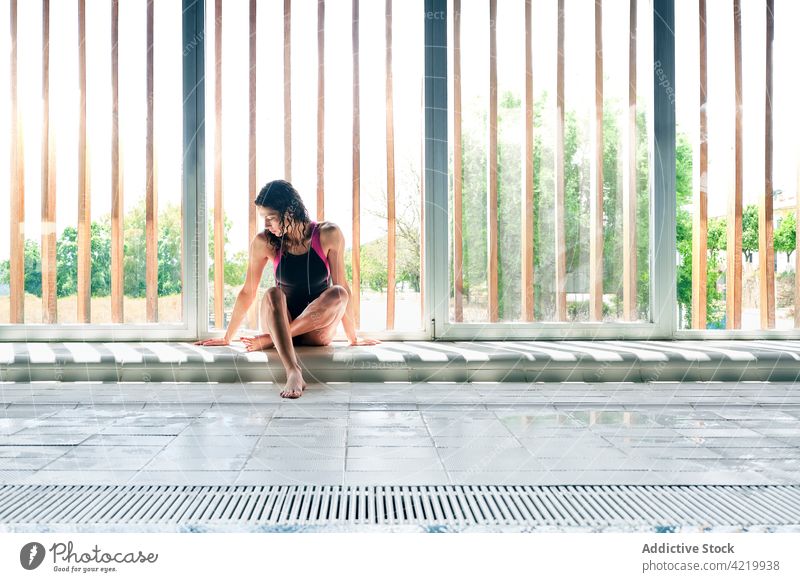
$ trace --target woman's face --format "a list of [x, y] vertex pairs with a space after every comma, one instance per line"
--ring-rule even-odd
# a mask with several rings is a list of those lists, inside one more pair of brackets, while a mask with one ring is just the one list
[[272, 208], [261, 206], [257, 206], [257, 211], [259, 215], [264, 222], [266, 229], [276, 236], [280, 236], [282, 235], [280, 223], [280, 213]]

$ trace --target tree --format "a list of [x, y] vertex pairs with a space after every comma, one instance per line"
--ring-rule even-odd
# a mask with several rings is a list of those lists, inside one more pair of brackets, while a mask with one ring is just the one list
[[796, 221], [794, 212], [791, 212], [778, 219], [778, 225], [774, 232], [774, 247], [776, 252], [781, 252], [786, 253], [787, 261], [791, 261], [791, 256], [796, 248]]
[[[692, 203], [692, 172], [693, 156], [690, 138], [681, 132], [677, 135], [676, 158], [676, 185], [677, 209], [676, 240], [679, 259], [677, 278], [677, 298], [680, 310], [684, 315], [684, 326], [690, 326], [692, 314], [692, 215], [690, 211]], [[724, 316], [724, 296], [718, 288], [718, 282], [722, 274], [720, 266], [721, 260], [721, 252], [726, 249], [726, 221], [724, 217], [709, 219], [707, 229], [707, 288], [706, 292], [707, 314], [707, 328], [721, 327]]]
[[753, 253], [758, 251], [759, 244], [758, 237], [759, 228], [758, 209], [757, 205], [752, 204], [745, 206], [742, 217], [742, 251], [748, 263], [752, 263]]
[[[232, 227], [232, 221], [224, 212], [223, 221], [223, 231], [225, 250], [223, 273], [225, 285], [234, 287], [241, 286], [244, 284], [249, 256], [249, 251], [240, 251], [232, 254], [230, 253], [229, 234]], [[215, 275], [215, 244], [213, 215], [209, 214], [207, 218], [208, 259], [209, 259], [208, 275], [211, 288], [211, 292], [213, 292], [213, 283]]]
[[[420, 292], [420, 264], [421, 208], [420, 204], [421, 196], [422, 178], [414, 165], [407, 159], [406, 170], [403, 175], [405, 180], [397, 182], [395, 208], [396, 246], [395, 252], [396, 268], [396, 283], [406, 282], [416, 292]], [[387, 195], [385, 187], [376, 192], [376, 201], [367, 212], [387, 226]], [[372, 251], [366, 249], [366, 245], [361, 245], [361, 254]], [[388, 271], [382, 276], [388, 282]], [[362, 260], [362, 281], [364, 276], [364, 265]], [[384, 250], [389, 247], [384, 240]], [[347, 271], [349, 279], [352, 271]], [[384, 251], [384, 261], [386, 256]]]

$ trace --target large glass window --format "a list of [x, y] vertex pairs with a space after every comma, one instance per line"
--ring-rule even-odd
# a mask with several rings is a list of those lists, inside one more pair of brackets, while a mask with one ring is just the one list
[[5, 222], [0, 239], [0, 324], [107, 325], [186, 324], [182, 174], [182, 49], [180, 0], [110, 2], [95, 0], [69, 2], [4, 0], [0, 5], [0, 27], [3, 58], [0, 62], [0, 84], [9, 89], [0, 92], [0, 154], [4, 167], [0, 184], [0, 202]]
[[571, 0], [547, 2], [449, 0], [449, 48], [451, 143], [449, 208], [451, 275], [449, 320], [453, 322], [648, 322], [650, 318], [650, 223], [651, 193], [649, 166], [652, 138], [649, 128], [652, 87], [652, 8], [650, 2]]
[[[272, 179], [287, 179], [295, 186], [314, 220], [328, 220], [337, 223], [346, 237], [346, 276], [357, 296], [359, 328], [368, 331], [412, 331], [422, 329], [422, 274], [421, 261], [422, 157], [423, 9], [421, 0], [386, 2], [347, 0], [269, 0], [255, 3], [255, 13], [249, 1], [206, 2], [206, 112], [207, 144], [206, 183], [208, 238], [208, 319], [210, 329], [225, 328], [245, 278], [249, 243], [263, 225], [256, 222], [252, 204], [261, 187]], [[244, 328], [257, 329], [259, 301], [255, 302]], [[275, 282], [270, 265], [261, 280], [260, 293]], [[218, 260], [225, 262], [222, 274], [217, 273], [215, 265]], [[216, 253], [221, 236], [225, 252]], [[216, 87], [216, 77], [221, 72], [221, 85]]]
[[797, 83], [793, 56], [800, 48], [793, 26], [800, 17], [800, 6], [789, 0], [774, 0], [774, 12], [770, 13], [771, 2], [715, 2], [697, 0], [676, 3], [676, 70], [678, 90], [676, 103], [677, 267], [678, 320], [680, 329], [785, 330], [799, 327], [797, 270], [798, 156], [797, 128], [800, 118], [796, 105]]

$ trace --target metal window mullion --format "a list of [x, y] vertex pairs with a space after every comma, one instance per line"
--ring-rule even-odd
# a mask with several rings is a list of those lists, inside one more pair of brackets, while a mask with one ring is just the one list
[[653, 226], [650, 232], [650, 247], [652, 270], [650, 289], [652, 311], [651, 320], [656, 323], [654, 335], [662, 337], [672, 337], [676, 328], [677, 307], [676, 288], [677, 263], [676, 258], [675, 140], [675, 77], [674, 0], [653, 0], [653, 92], [652, 113], [649, 120], [653, 137], [652, 158], [649, 168], [653, 197], [650, 213], [650, 222]]
[[448, 103], [447, 87], [448, 81], [447, 58], [447, 0], [424, 0], [425, 76], [425, 97], [424, 102], [425, 134], [424, 138], [425, 150], [424, 160], [425, 200], [424, 226], [427, 251], [425, 258], [425, 299], [430, 321], [425, 322], [426, 330], [433, 340], [449, 320], [448, 245]]
[[[182, 297], [183, 309], [190, 336], [202, 336], [208, 333], [208, 291], [206, 281], [200, 282], [199, 274], [207, 271], [205, 186], [205, 89], [204, 60], [205, 17], [203, 0], [182, 0], [183, 68], [183, 149], [184, 171], [182, 180], [184, 213], [182, 218], [184, 233], [182, 248], [185, 266]], [[195, 306], [190, 306], [189, 297], [196, 298]]]

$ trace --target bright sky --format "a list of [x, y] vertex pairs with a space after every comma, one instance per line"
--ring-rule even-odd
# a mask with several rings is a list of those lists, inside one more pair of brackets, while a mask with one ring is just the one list
[[[224, 206], [234, 225], [231, 235], [233, 251], [247, 248], [246, 212], [256, 193], [248, 190], [247, 0], [225, 0], [223, 23], [223, 154]], [[326, 1], [326, 216], [350, 233], [352, 180], [351, 143], [352, 80], [350, 0]], [[361, 154], [362, 242], [380, 236], [386, 225], [370, 216], [385, 186], [385, 113], [383, 1], [361, 0]], [[51, 2], [51, 114], [57, 138], [57, 231], [77, 222], [77, 2]], [[420, 172], [422, 59], [423, 55], [422, 0], [403, 0], [394, 2], [394, 105], [398, 196], [417, 196], [412, 177]], [[156, 3], [156, 132], [159, 178], [159, 204], [179, 203], [181, 192], [181, 75], [180, 0], [161, 0]], [[293, 157], [292, 179], [314, 216], [316, 208], [316, 115], [317, 91], [316, 0], [294, 0], [292, 25]], [[731, 2], [709, 2], [709, 122], [712, 135], [709, 212], [723, 213], [733, 176], [733, 79]], [[145, 69], [145, 0], [120, 2], [120, 99], [126, 209], [144, 193]], [[258, 4], [258, 184], [283, 176], [283, 1], [261, 0]], [[88, 0], [89, 137], [91, 152], [93, 220], [110, 211], [110, 2]], [[19, 2], [21, 104], [25, 132], [26, 188], [26, 237], [37, 240], [40, 232], [41, 62], [41, 3]], [[790, 56], [800, 52], [791, 24], [798, 21], [800, 8], [791, 0], [776, 0], [775, 91], [775, 187], [788, 192], [796, 189], [796, 129], [799, 119], [792, 102], [798, 87]], [[763, 2], [743, 2], [744, 71], [745, 199], [753, 202], [763, 186], [763, 72], [764, 17]], [[568, 106], [588, 112], [594, 90], [592, 0], [566, 0], [566, 96]], [[488, 1], [463, 0], [463, 101], [486, 102], [488, 79]], [[498, 81], [501, 92], [509, 88], [523, 95], [523, 0], [502, 0], [498, 16]], [[625, 98], [627, 75], [628, 0], [604, 0], [605, 96]], [[555, 82], [555, 1], [534, 1], [534, 91], [553, 90]], [[206, 104], [207, 124], [206, 148], [208, 213], [212, 212], [213, 194], [214, 95], [213, 64], [213, 2], [208, 5]], [[677, 63], [697, 63], [696, 1], [676, 1]], [[676, 85], [679, 130], [697, 127], [697, 66], [679, 67]], [[640, 1], [639, 95], [646, 96], [651, 84], [650, 2]], [[0, 53], [9, 55], [8, 0], [0, 0]], [[0, 181], [0, 207], [8, 208], [8, 179]], [[9, 115], [0, 115], [0, 135], [9, 136]], [[9, 160], [9, 141], [0, 139], [0, 160]], [[0, 259], [8, 258], [8, 235], [0, 237]], [[0, 79], [8, 79], [9, 60], [0, 58]], [[8, 92], [0, 93], [0, 111], [9, 111]]]

